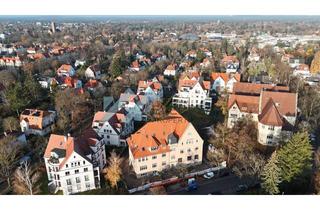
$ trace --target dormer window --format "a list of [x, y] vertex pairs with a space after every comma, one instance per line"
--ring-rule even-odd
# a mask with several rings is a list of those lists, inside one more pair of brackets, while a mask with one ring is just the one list
[[158, 148], [159, 147], [151, 147], [151, 151], [156, 151]]

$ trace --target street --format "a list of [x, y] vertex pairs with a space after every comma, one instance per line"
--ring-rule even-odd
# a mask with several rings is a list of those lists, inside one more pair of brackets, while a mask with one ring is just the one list
[[236, 192], [238, 185], [243, 184], [247, 184], [249, 187], [250, 179], [246, 178], [241, 179], [237, 176], [233, 174], [229, 174], [231, 175], [224, 177], [214, 178], [210, 180], [206, 180], [199, 182], [198, 183], [198, 189], [194, 191], [189, 192], [184, 189], [182, 189], [170, 192], [166, 192], [170, 195], [208, 195], [209, 193], [214, 194], [226, 194], [224, 195], [232, 194], [236, 194]]

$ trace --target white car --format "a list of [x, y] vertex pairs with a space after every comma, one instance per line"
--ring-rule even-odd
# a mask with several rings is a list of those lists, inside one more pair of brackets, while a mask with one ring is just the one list
[[210, 179], [214, 177], [214, 172], [209, 172], [205, 174], [202, 176], [206, 179]]

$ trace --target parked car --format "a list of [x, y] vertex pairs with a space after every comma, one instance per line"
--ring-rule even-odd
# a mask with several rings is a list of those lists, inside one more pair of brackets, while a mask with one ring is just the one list
[[202, 176], [206, 179], [210, 179], [214, 177], [214, 172], [207, 172], [209, 173], [206, 173]]
[[196, 181], [195, 178], [191, 178], [189, 179], [188, 180], [188, 185], [186, 190], [188, 191], [192, 191], [197, 190], [197, 188], [198, 186]]

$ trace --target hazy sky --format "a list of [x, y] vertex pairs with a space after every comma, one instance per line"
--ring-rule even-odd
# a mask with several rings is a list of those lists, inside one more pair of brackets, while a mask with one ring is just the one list
[[0, 0], [0, 15], [320, 15], [320, 0]]

